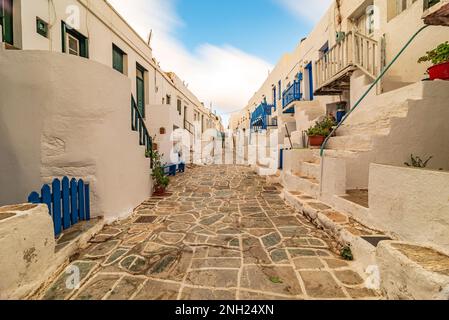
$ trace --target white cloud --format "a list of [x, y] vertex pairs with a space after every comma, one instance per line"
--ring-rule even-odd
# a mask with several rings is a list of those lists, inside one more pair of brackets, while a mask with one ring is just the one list
[[197, 95], [199, 99], [207, 105], [212, 102], [218, 109], [219, 113], [223, 114], [242, 109], [254, 93], [264, 81], [269, 71], [274, 67], [262, 59], [244, 52], [234, 47], [228, 45], [216, 46], [206, 43], [199, 46], [194, 52], [190, 52], [175, 36], [175, 31], [177, 27], [183, 26], [183, 22], [176, 13], [174, 0], [133, 0], [131, 5], [129, 0], [108, 0], [117, 10], [144, 39], [148, 38], [149, 30], [153, 29], [152, 45], [154, 57], [160, 62], [163, 69], [177, 73], [189, 85], [189, 89]]
[[290, 11], [291, 11], [300, 18], [304, 18], [313, 23], [318, 22], [330, 6], [330, 5], [333, 0], [276, 0], [283, 6]]

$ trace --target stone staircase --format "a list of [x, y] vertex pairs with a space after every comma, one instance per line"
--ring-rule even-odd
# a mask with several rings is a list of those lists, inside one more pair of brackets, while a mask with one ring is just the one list
[[[422, 123], [426, 116], [430, 119], [438, 118], [438, 108], [445, 108], [445, 99], [449, 98], [449, 83], [442, 81], [438, 82], [420, 82], [377, 96], [370, 97], [356, 109], [339, 129], [335, 137], [330, 138], [325, 151], [325, 161], [339, 163], [337, 168], [333, 168], [335, 175], [343, 174], [341, 191], [327, 196], [326, 200], [337, 209], [351, 214], [355, 216], [363, 216], [368, 211], [368, 187], [369, 167], [371, 163], [380, 163], [403, 166], [404, 161], [408, 160], [411, 153], [422, 155], [435, 155], [438, 148], [432, 149], [425, 144], [434, 134], [432, 124], [428, 128], [418, 128], [415, 123]], [[291, 172], [283, 172], [281, 178], [282, 183], [287, 191], [304, 193], [317, 199], [322, 198], [320, 187], [321, 179], [321, 163], [320, 150], [304, 150], [308, 155], [305, 159], [301, 159]], [[354, 194], [360, 190], [365, 190], [364, 194], [355, 199]], [[413, 141], [413, 135], [418, 139], [423, 136], [422, 141]], [[329, 172], [327, 166], [323, 169]]]

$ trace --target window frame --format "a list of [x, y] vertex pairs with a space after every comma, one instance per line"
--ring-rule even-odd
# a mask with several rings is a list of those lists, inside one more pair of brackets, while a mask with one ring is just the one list
[[182, 101], [181, 99], [177, 99], [177, 110], [180, 117], [182, 114]]
[[[125, 58], [127, 54], [119, 47], [113, 43], [112, 46], [112, 68], [117, 71], [125, 75], [126, 74], [125, 70], [126, 66], [125, 62]], [[121, 70], [120, 70], [117, 68], [115, 62], [116, 62], [115, 58], [120, 56], [121, 60]]]
[[[2, 27], [2, 41], [11, 45], [14, 45], [14, 5], [13, 0], [0, 0], [0, 24]], [[10, 6], [11, 10], [9, 11], [6, 10], [7, 5], [6, 7], [5, 3], [8, 2]]]
[[[42, 19], [38, 17], [36, 17], [36, 32], [40, 35], [46, 38], [48, 38], [48, 31], [49, 33], [48, 27], [48, 23]], [[42, 23], [44, 27], [44, 30], [41, 30], [40, 27], [40, 23]]]
[[68, 43], [68, 35], [69, 35], [75, 38], [79, 41], [79, 57], [87, 58], [88, 60], [89, 56], [89, 42], [88, 38], [76, 30], [69, 27], [67, 25], [63, 20], [61, 23], [62, 51], [64, 53], [69, 54]]

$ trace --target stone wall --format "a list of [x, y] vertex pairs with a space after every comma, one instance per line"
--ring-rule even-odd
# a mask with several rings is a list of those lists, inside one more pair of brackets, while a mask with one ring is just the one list
[[21, 298], [26, 294], [35, 289], [51, 275], [53, 262], [55, 257], [55, 244], [53, 227], [53, 223], [46, 205], [36, 205], [26, 204], [24, 205], [17, 205], [0, 207], [0, 294], [0, 299], [12, 299]]

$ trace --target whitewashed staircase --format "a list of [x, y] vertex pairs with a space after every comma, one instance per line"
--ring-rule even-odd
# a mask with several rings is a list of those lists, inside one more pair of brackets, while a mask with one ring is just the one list
[[[425, 135], [430, 138], [433, 128], [425, 129], [421, 128], [422, 132], [415, 132], [413, 125], [421, 117], [430, 112], [433, 119], [439, 116], [435, 108], [441, 110], [449, 106], [443, 102], [449, 100], [449, 82], [419, 82], [381, 95], [368, 98], [350, 115], [346, 121], [337, 131], [337, 135], [329, 139], [325, 152], [325, 158], [336, 158], [344, 160], [346, 172], [346, 190], [357, 189], [368, 189], [369, 163], [377, 162], [402, 166], [406, 156], [414, 152], [415, 145], [419, 144], [419, 150], [426, 150], [425, 143], [411, 141], [407, 147], [397, 141], [407, 141], [411, 132], [415, 135]], [[318, 150], [312, 150], [310, 160], [299, 163], [299, 170], [283, 173], [281, 181], [287, 191], [304, 193], [315, 198], [320, 199], [321, 158]], [[362, 216], [369, 209], [342, 198], [345, 194], [334, 194], [335, 202], [329, 204], [340, 210]], [[435, 128], [437, 132], [442, 130]], [[413, 111], [413, 115], [409, 114]]]

